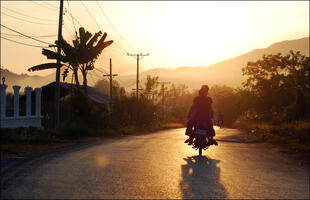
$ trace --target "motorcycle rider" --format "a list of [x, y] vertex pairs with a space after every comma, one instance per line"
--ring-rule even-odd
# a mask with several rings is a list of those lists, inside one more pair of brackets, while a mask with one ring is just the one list
[[213, 124], [211, 118], [213, 118], [213, 113], [211, 105], [212, 103], [212, 99], [208, 96], [207, 96], [209, 89], [208, 85], [203, 85], [199, 91], [199, 96], [195, 97], [193, 103], [189, 112], [188, 115], [189, 120], [188, 121], [186, 130], [185, 135], [187, 135], [190, 137], [184, 142], [187, 143], [192, 144], [194, 136], [194, 131], [192, 130], [193, 126], [199, 123], [204, 124], [207, 129], [207, 131], [212, 134], [209, 138], [211, 144], [219, 145], [218, 144], [213, 138], [215, 136], [215, 132], [213, 126]]

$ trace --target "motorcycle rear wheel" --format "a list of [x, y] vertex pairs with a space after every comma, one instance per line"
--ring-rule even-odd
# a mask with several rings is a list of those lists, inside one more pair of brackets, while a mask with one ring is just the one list
[[199, 156], [202, 156], [202, 148], [200, 146], [199, 151]]

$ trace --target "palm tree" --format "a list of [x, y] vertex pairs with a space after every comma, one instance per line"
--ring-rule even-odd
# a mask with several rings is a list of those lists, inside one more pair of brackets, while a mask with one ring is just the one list
[[[83, 77], [83, 85], [87, 94], [87, 75], [88, 71], [93, 70], [95, 61], [101, 53], [103, 49], [112, 44], [113, 40], [105, 41], [107, 34], [105, 32], [98, 42], [97, 41], [102, 34], [101, 30], [93, 36], [90, 32], [86, 31], [82, 26], [79, 30], [79, 37], [72, 41], [73, 46], [61, 37], [60, 40], [55, 41], [56, 46], [62, 50], [62, 55], [59, 55], [55, 52], [50, 50], [44, 49], [42, 50], [42, 54], [46, 56], [48, 60], [49, 59], [59, 59], [64, 64], [48, 63], [42, 64], [29, 68], [28, 71], [34, 71], [47, 69], [60, 67], [65, 66], [67, 67], [64, 75], [68, 74], [68, 69], [71, 69], [73, 72], [78, 91], [79, 89], [78, 70], [81, 70]], [[95, 45], [96, 41], [98, 43]]]
[[[79, 30], [79, 38], [73, 41], [73, 44], [78, 47], [78, 53], [79, 69], [81, 70], [83, 77], [83, 83], [85, 90], [86, 94], [87, 92], [87, 72], [94, 69], [94, 63], [99, 56], [103, 50], [105, 48], [113, 43], [113, 41], [111, 40], [105, 42], [106, 36], [107, 38], [107, 33], [104, 33], [103, 35], [97, 43], [98, 38], [102, 35], [102, 34], [101, 30], [92, 37], [92, 34], [87, 31], [85, 33], [85, 30], [82, 26]], [[95, 46], [94, 44], [97, 42]]]
[[79, 65], [77, 57], [77, 49], [73, 47], [68, 43], [61, 37], [59, 41], [55, 41], [56, 46], [61, 48], [62, 52], [62, 55], [58, 55], [57, 52], [52, 51], [47, 49], [42, 48], [42, 54], [46, 56], [48, 60], [49, 59], [58, 59], [60, 60], [62, 64], [50, 63], [48, 63], [37, 65], [28, 69], [28, 71], [35, 71], [48, 69], [66, 66], [65, 74], [69, 73], [68, 72], [68, 68], [72, 70], [75, 77], [75, 81], [78, 89], [79, 90], [78, 69], [78, 65]]

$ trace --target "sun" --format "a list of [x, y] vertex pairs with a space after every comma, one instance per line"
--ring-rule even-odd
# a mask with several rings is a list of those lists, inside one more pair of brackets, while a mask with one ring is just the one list
[[[211, 2], [182, 2], [178, 3], [170, 2], [164, 7], [161, 10], [151, 21], [152, 27], [150, 27], [159, 38], [157, 44], [168, 58], [176, 60], [182, 57], [182, 65], [198, 65], [202, 63], [211, 64], [226, 57], [231, 51], [235, 50], [234, 46], [242, 43], [246, 36], [247, 31], [247, 26], [250, 22], [246, 12], [237, 5], [236, 2], [228, 4], [226, 2], [222, 4]], [[174, 4], [174, 9], [171, 9], [170, 4]]]

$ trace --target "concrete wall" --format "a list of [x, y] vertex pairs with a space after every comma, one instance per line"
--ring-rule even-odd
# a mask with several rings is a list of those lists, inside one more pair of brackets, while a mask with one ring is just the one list
[[32, 89], [31, 87], [27, 87], [25, 88], [26, 100], [26, 116], [20, 116], [19, 113], [19, 91], [21, 87], [16, 85], [13, 86], [14, 92], [14, 113], [13, 117], [7, 117], [6, 114], [6, 93], [7, 85], [3, 84], [1, 84], [0, 104], [0, 128], [8, 128], [29, 127], [31, 126], [36, 127], [42, 127], [42, 118], [43, 118], [41, 114], [41, 88], [35, 88], [36, 97], [35, 102], [36, 102], [35, 111], [35, 115], [31, 115], [31, 95]]

